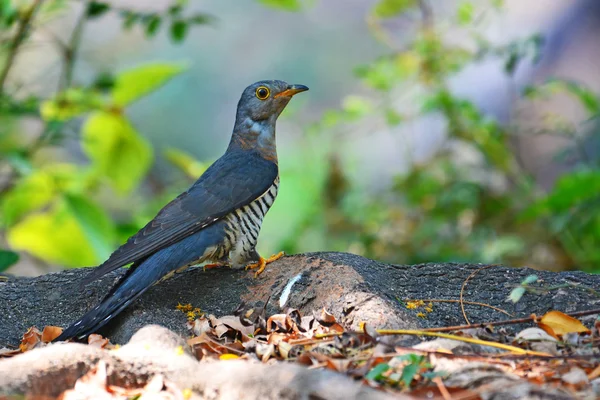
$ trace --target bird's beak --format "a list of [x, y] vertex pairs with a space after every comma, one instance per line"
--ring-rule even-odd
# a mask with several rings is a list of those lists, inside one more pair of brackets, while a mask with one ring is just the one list
[[282, 97], [291, 97], [298, 93], [303, 92], [309, 90], [309, 88], [308, 87], [303, 85], [296, 84], [294, 85], [290, 85], [283, 91], [279, 93], [278, 93], [274, 96], [275, 98]]

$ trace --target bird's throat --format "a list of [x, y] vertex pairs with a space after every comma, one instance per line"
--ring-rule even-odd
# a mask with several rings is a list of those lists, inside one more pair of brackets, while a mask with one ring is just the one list
[[235, 126], [230, 145], [245, 150], [254, 150], [260, 153], [264, 158], [277, 163], [275, 120], [268, 119], [255, 121], [250, 118], [245, 118], [241, 121], [236, 121]]

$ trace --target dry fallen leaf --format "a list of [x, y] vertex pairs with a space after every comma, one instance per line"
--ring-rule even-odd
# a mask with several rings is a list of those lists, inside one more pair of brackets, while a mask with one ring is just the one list
[[104, 348], [109, 344], [109, 340], [98, 334], [90, 334], [88, 338], [88, 345], [99, 348]]
[[41, 341], [44, 343], [49, 343], [56, 338], [61, 334], [63, 330], [61, 327], [53, 326], [45, 326], [42, 333], [41, 337]]
[[320, 324], [327, 327], [334, 324], [336, 321], [335, 317], [331, 314], [324, 308], [323, 308], [320, 315], [317, 319]]
[[538, 322], [538, 326], [550, 335], [554, 337], [560, 336], [569, 333], [590, 333], [590, 330], [587, 328], [577, 319], [567, 315], [559, 311], [550, 311], [540, 318]]
[[34, 348], [41, 342], [41, 338], [42, 334], [36, 327], [32, 327], [23, 335], [19, 349], [23, 352], [30, 350]]

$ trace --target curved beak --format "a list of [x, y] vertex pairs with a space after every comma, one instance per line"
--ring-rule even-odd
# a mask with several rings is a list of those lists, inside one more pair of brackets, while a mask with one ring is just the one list
[[274, 96], [275, 98], [282, 97], [291, 97], [298, 93], [303, 92], [309, 90], [307, 86], [296, 84], [292, 85], [290, 85], [282, 92], [278, 93]]

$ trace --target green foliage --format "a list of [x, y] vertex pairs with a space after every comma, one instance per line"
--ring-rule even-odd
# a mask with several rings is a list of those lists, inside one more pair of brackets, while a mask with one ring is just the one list
[[140, 25], [148, 38], [154, 37], [159, 31], [161, 25], [168, 25], [170, 36], [173, 42], [178, 43], [184, 40], [190, 28], [195, 25], [202, 25], [214, 23], [214, 18], [210, 15], [203, 13], [197, 13], [187, 16], [184, 14], [184, 7], [181, 2], [177, 2], [168, 8], [167, 12], [162, 14], [151, 12], [151, 13], [128, 10], [121, 10], [120, 15], [123, 20], [123, 28], [127, 30], [131, 29], [136, 25]]
[[509, 296], [509, 300], [514, 303], [517, 303], [522, 297], [525, 293], [529, 286], [534, 283], [538, 280], [538, 275], [528, 275], [521, 283], [521, 284], [512, 290]]
[[89, 116], [82, 130], [82, 148], [91, 161], [96, 172], [107, 177], [117, 190], [123, 193], [132, 191], [149, 169], [153, 157], [150, 145], [142, 138], [138, 134], [127, 120], [121, 115], [100, 111]]
[[166, 159], [179, 169], [190, 178], [197, 179], [208, 167], [208, 165], [197, 160], [187, 153], [181, 150], [173, 148], [167, 148], [164, 153]]
[[[511, 149], [512, 134], [521, 132], [519, 125], [504, 125], [489, 117], [473, 103], [454, 94], [449, 81], [458, 73], [487, 57], [499, 61], [505, 74], [511, 79], [521, 64], [538, 62], [545, 41], [539, 33], [500, 44], [489, 41], [480, 31], [484, 13], [502, 11], [502, 0], [482, 2], [460, 0], [446, 22], [443, 16], [435, 15], [437, 3], [411, 0], [377, 0], [366, 19], [374, 37], [390, 50], [375, 60], [364, 60], [354, 73], [366, 90], [345, 96], [338, 109], [324, 111], [321, 120], [308, 128], [307, 145], [284, 155], [287, 167], [281, 171], [285, 185], [262, 229], [278, 241], [268, 245], [291, 252], [319, 249], [349, 251], [397, 263], [436, 261], [500, 262], [539, 267], [583, 268], [594, 272], [600, 269], [600, 164], [587, 156], [588, 134], [600, 115], [600, 96], [582, 84], [558, 78], [525, 89], [521, 101], [540, 102], [559, 96], [573, 100], [585, 112], [585, 124], [577, 124], [559, 115], [548, 116], [544, 132], [565, 137], [572, 145], [560, 155], [578, 159], [572, 169], [562, 175], [550, 190], [541, 189]], [[153, 148], [126, 116], [127, 106], [156, 91], [186, 69], [181, 64], [153, 63], [118, 72], [104, 71], [83, 85], [65, 78], [55, 83], [59, 88], [52, 96], [14, 95], [6, 80], [0, 80], [0, 156], [11, 177], [7, 185], [0, 187], [0, 225], [11, 250], [26, 251], [44, 261], [69, 266], [93, 265], [103, 260], [110, 252], [153, 217], [158, 209], [180, 192], [180, 186], [204, 172], [209, 162], [197, 160], [182, 150], [168, 149], [160, 154], [179, 171], [182, 181], [156, 192], [141, 186], [153, 163]], [[432, 116], [445, 123], [444, 143], [425, 160], [409, 161], [408, 169], [388, 182], [379, 182], [379, 175], [368, 178], [377, 186], [377, 193], [351, 179], [362, 167], [337, 155], [350, 132], [368, 133], [372, 126], [391, 135], [417, 119]], [[81, 24], [113, 13], [121, 17], [124, 29], [139, 29], [148, 39], [166, 33], [174, 44], [189, 38], [192, 27], [214, 22], [209, 14], [187, 12], [186, 1], [173, 1], [163, 12], [122, 9], [116, 3], [93, 0], [89, 4]], [[0, 0], [0, 59], [30, 40], [30, 35], [49, 18], [70, 5], [62, 0], [49, 0], [38, 10], [10, 0]], [[428, 367], [419, 359], [405, 358], [403, 372], [391, 374], [388, 364], [379, 364], [367, 377], [372, 380], [393, 379], [396, 384], [407, 386]], [[415, 22], [414, 34], [403, 37], [399, 47], [387, 30], [394, 29], [393, 17]], [[298, 0], [258, 0], [263, 5], [282, 11], [299, 11], [310, 2]], [[43, 125], [34, 141], [25, 138], [21, 131], [25, 117]], [[76, 141], [83, 152], [77, 159], [58, 151], [67, 140]], [[0, 271], [16, 261], [14, 252], [0, 249]], [[517, 302], [532, 282], [525, 281], [512, 292], [511, 299]], [[445, 30], [450, 25], [453, 33], [471, 40], [458, 46]], [[13, 35], [19, 23], [31, 26], [19, 40]], [[399, 109], [397, 101], [399, 97], [411, 105], [410, 110]], [[11, 64], [0, 67], [0, 77], [7, 77]], [[551, 255], [540, 261], [533, 254]], [[78, 54], [70, 46], [67, 54]]]
[[110, 10], [110, 8], [109, 4], [96, 1], [91, 1], [88, 5], [87, 13], [87, 17], [90, 19], [96, 18], [101, 16]]
[[[322, 140], [337, 131], [345, 133], [364, 120], [386, 122], [392, 134], [394, 128], [426, 115], [433, 115], [444, 120], [446, 127], [445, 145], [424, 162], [410, 164], [408, 171], [396, 177], [392, 186], [381, 189], [377, 196], [365, 194], [363, 188], [347, 180], [341, 192], [330, 183], [346, 181], [344, 169], [321, 163], [328, 175], [315, 198], [335, 198], [307, 217], [320, 222], [301, 224], [284, 243], [302, 242], [305, 237], [320, 237], [322, 248], [357, 252], [369, 257], [400, 263], [439, 261], [503, 262], [515, 265], [532, 265], [541, 268], [576, 267], [594, 271], [600, 271], [600, 181], [600, 165], [586, 156], [586, 130], [554, 115], [544, 131], [567, 137], [573, 142], [569, 154], [577, 156], [579, 164], [559, 178], [553, 188], [545, 193], [515, 157], [511, 144], [513, 132], [519, 132], [519, 127], [503, 125], [488, 117], [474, 103], [456, 96], [449, 88], [450, 77], [486, 57], [500, 60], [506, 75], [512, 78], [520, 64], [539, 61], [544, 41], [542, 35], [536, 34], [501, 44], [493, 44], [473, 27], [473, 20], [486, 12], [484, 5], [467, 0], [459, 2], [454, 15], [462, 34], [471, 35], [471, 43], [463, 48], [450, 42], [437, 23], [438, 19], [430, 17], [436, 10], [432, 3], [401, 0], [381, 0], [373, 8], [370, 21], [374, 36], [387, 45], [390, 40], [384, 25], [379, 25], [378, 19], [392, 18], [419, 11], [422, 22], [413, 39], [403, 41], [400, 52], [391, 44], [390, 53], [355, 69], [356, 75], [367, 87], [374, 89], [371, 96], [348, 96], [342, 103], [340, 110], [327, 110], [311, 131]], [[555, 96], [569, 96], [579, 103], [590, 123], [600, 115], [600, 96], [577, 82], [553, 79], [540, 85], [526, 88], [522, 101], [539, 101]], [[418, 111], [412, 115], [401, 114], [393, 104], [398, 92]], [[502, 1], [490, 1], [496, 10], [502, 7]], [[533, 256], [534, 250], [546, 256], [541, 261]], [[285, 249], [292, 252], [305, 249], [299, 245]], [[461, 153], [470, 154], [471, 161], [461, 160]], [[337, 152], [335, 144], [330, 151]]]
[[466, 25], [472, 22], [475, 8], [472, 2], [468, 1], [463, 1], [458, 5], [457, 16], [458, 22], [462, 25]]
[[390, 366], [386, 363], [380, 363], [369, 371], [365, 377], [366, 380], [380, 381], [384, 378], [383, 374], [390, 369]]
[[[0, 83], [0, 157], [10, 169], [11, 178], [5, 186], [0, 187], [0, 222], [4, 236], [11, 249], [25, 251], [44, 261], [71, 267], [97, 264], [109, 256], [117, 244], [124, 240], [123, 234], [139, 229], [146, 221], [134, 213], [129, 221], [115, 222], [111, 216], [113, 204], [104, 200], [107, 196], [122, 200], [137, 188], [146, 176], [153, 162], [153, 152], [149, 143], [134, 127], [125, 115], [125, 107], [155, 91], [185, 70], [184, 65], [158, 62], [139, 66], [118, 73], [103, 72], [88, 85], [72, 85], [69, 81], [61, 80], [59, 90], [49, 98], [12, 96], [4, 80]], [[76, 137], [86, 158], [84, 162], [59, 155], [61, 162], [55, 162], [52, 153], [74, 130], [79, 133]], [[201, 13], [186, 17], [183, 3], [176, 3], [164, 14], [172, 20], [194, 25], [209, 21]], [[94, 19], [116, 10], [108, 2], [92, 1], [74, 33], [80, 32], [86, 19]], [[22, 140], [19, 122], [22, 117], [38, 119], [43, 127], [38, 137], [31, 141]], [[149, 16], [118, 8], [120, 15], [131, 13], [147, 25], [147, 33], [153, 34], [158, 30], [162, 16], [154, 15]], [[5, 0], [0, 3], [0, 22], [7, 26], [13, 23], [13, 3]], [[0, 253], [0, 271], [16, 262], [15, 253], [3, 249]], [[61, 0], [47, 1], [39, 13], [51, 15], [58, 8], [67, 6]], [[37, 16], [31, 8], [26, 16], [16, 15], [18, 24], [28, 24]], [[200, 165], [186, 159], [188, 173], [200, 171]], [[6, 76], [12, 64], [5, 64], [0, 70], [0, 76]], [[38, 159], [37, 152], [42, 148], [48, 152], [47, 156]], [[8, 49], [19, 50], [20, 42], [14, 43]], [[146, 204], [138, 208], [140, 213], [147, 212]]]
[[258, 1], [266, 6], [287, 11], [296, 11], [300, 10], [302, 5], [299, 0], [260, 0]]
[[165, 63], [153, 63], [128, 70], [121, 73], [116, 76], [115, 84], [111, 95], [114, 106], [123, 107], [128, 105], [166, 83], [170, 79], [184, 71], [186, 67], [181, 65]]
[[401, 381], [405, 387], [409, 387], [418, 372], [423, 368], [429, 368], [430, 366], [427, 361], [426, 357], [422, 355], [412, 354], [406, 354], [395, 358], [398, 360], [409, 362], [404, 366], [401, 376]]
[[7, 232], [7, 240], [12, 249], [25, 250], [33, 255], [49, 262], [71, 267], [96, 264], [102, 260], [96, 253], [91, 243], [86, 239], [84, 230], [64, 201], [58, 201], [50, 210], [29, 214]]
[[19, 258], [19, 254], [11, 251], [3, 250], [0, 249], [0, 272], [1, 272], [5, 270], [14, 264], [18, 262]]
[[410, 8], [417, 4], [417, 0], [380, 0], [376, 5], [373, 10], [373, 14], [378, 17], [383, 18], [387, 18], [394, 17], [406, 11]]

